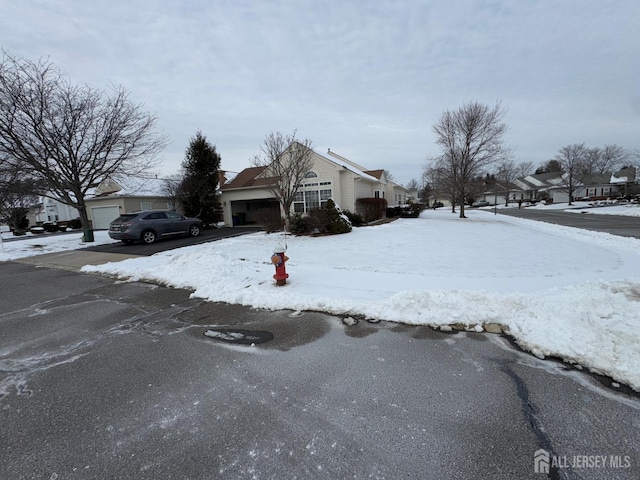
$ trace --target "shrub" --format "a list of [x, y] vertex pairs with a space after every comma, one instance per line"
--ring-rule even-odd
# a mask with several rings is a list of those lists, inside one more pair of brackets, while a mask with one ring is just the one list
[[264, 229], [267, 233], [271, 233], [282, 230], [284, 225], [284, 221], [280, 214], [279, 209], [271, 208], [262, 208], [256, 211], [256, 218], [258, 222], [262, 225]]
[[359, 198], [356, 201], [357, 212], [362, 214], [365, 222], [369, 222], [380, 219], [383, 217], [387, 207], [387, 203], [386, 199], [378, 198]]
[[350, 222], [351, 222], [352, 226], [360, 226], [364, 223], [365, 223], [363, 218], [360, 214], [352, 212], [345, 210], [342, 214], [346, 215]]
[[408, 204], [403, 207], [400, 212], [400, 216], [403, 218], [418, 218], [420, 214], [424, 209], [424, 206], [420, 204]]
[[328, 220], [326, 229], [329, 233], [334, 234], [349, 233], [352, 229], [351, 223], [347, 216], [340, 211], [333, 200], [330, 198], [327, 202], [325, 210], [327, 214]]
[[308, 223], [305, 218], [299, 213], [294, 213], [291, 218], [290, 227], [291, 233], [298, 235], [304, 235], [310, 233], [310, 228]]
[[330, 222], [329, 216], [327, 210], [323, 208], [318, 208], [310, 211], [305, 219], [304, 219], [306, 223], [310, 233], [323, 233], [327, 232], [327, 229]]
[[386, 217], [390, 218], [394, 218], [400, 216], [402, 212], [402, 211], [401, 207], [397, 206], [392, 206], [394, 207], [388, 207], [386, 210]]

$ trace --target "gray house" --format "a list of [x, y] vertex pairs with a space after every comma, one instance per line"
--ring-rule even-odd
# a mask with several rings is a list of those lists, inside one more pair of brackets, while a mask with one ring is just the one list
[[87, 213], [94, 229], [108, 229], [110, 222], [114, 220], [122, 213], [153, 209], [168, 209], [173, 210], [175, 206], [168, 192], [167, 180], [155, 178], [146, 179], [129, 177], [130, 178], [108, 178], [97, 187], [93, 195], [86, 199]]
[[[613, 173], [597, 174], [589, 174], [584, 176], [573, 193], [574, 199], [595, 200], [601, 200], [612, 199], [637, 193], [638, 187], [638, 180], [635, 167], [629, 167]], [[516, 179], [514, 183], [515, 187], [510, 196], [510, 201], [521, 201], [525, 202], [546, 200], [555, 203], [565, 203], [569, 201], [568, 193], [565, 187], [565, 178], [563, 172], [550, 172], [541, 174], [530, 175]], [[487, 200], [492, 200], [486, 194]]]

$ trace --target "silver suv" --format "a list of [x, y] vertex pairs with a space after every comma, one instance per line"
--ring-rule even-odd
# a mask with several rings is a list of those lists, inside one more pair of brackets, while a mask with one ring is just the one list
[[123, 214], [115, 220], [110, 223], [108, 235], [113, 239], [120, 240], [127, 244], [131, 244], [138, 240], [148, 244], [154, 243], [158, 238], [176, 235], [189, 235], [194, 237], [200, 235], [203, 225], [199, 219], [187, 217], [170, 210], [148, 210], [140, 212]]

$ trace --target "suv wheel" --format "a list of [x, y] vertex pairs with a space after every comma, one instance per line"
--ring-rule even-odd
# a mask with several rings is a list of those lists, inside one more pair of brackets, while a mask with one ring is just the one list
[[155, 232], [150, 230], [147, 230], [142, 233], [141, 237], [142, 241], [146, 244], [151, 244], [155, 242], [157, 237]]
[[199, 236], [201, 231], [200, 226], [198, 225], [191, 225], [189, 228], [189, 235], [193, 237]]

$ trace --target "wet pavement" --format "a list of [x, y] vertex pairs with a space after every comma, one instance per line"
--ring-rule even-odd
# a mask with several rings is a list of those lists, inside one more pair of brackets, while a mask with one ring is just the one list
[[[0, 329], [0, 447], [3, 451], [0, 478], [137, 478], [144, 479], [193, 478], [635, 478], [640, 474], [640, 396], [601, 377], [552, 360], [541, 360], [518, 350], [507, 338], [492, 334], [438, 332], [429, 328], [381, 322], [346, 326], [340, 318], [315, 312], [267, 311], [191, 298], [190, 291], [134, 282], [122, 283], [98, 276], [7, 261], [0, 272]], [[541, 449], [553, 459], [566, 459], [573, 464], [553, 464], [548, 476], [534, 472], [534, 454]], [[575, 457], [606, 456], [606, 466], [584, 468]]]

